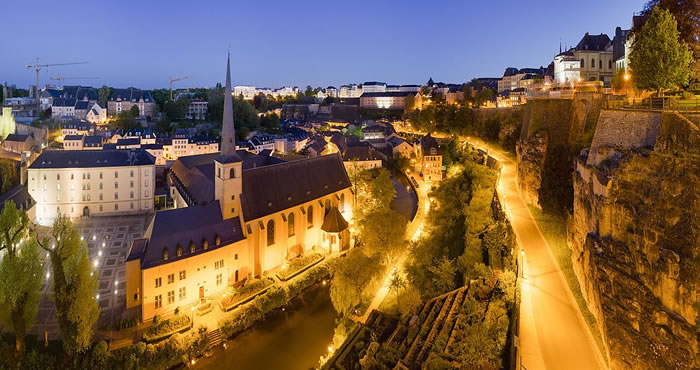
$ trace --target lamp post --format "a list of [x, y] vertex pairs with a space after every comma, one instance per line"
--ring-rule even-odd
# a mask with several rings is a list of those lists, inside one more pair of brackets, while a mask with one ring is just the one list
[[191, 309], [191, 314], [192, 326], [193, 331], [194, 329], [194, 312], [195, 308], [194, 305]]
[[627, 97], [629, 95], [628, 88], [628, 82], [630, 78], [630, 74], [629, 73], [625, 73], [624, 75], [625, 87], [625, 93]]

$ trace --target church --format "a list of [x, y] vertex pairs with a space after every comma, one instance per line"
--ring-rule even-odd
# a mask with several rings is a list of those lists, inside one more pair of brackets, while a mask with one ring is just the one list
[[146, 322], [157, 315], [171, 314], [176, 308], [194, 305], [223, 293], [228, 286], [234, 286], [278, 268], [316, 247], [328, 254], [344, 250], [350, 247], [350, 233], [347, 222], [352, 219], [353, 199], [350, 182], [340, 154], [335, 154], [288, 162], [272, 157], [236, 149], [229, 58], [227, 67], [220, 152], [180, 157], [168, 171], [168, 183], [176, 208], [156, 213], [142, 238], [134, 240], [126, 257], [126, 308], [141, 308], [141, 319]]

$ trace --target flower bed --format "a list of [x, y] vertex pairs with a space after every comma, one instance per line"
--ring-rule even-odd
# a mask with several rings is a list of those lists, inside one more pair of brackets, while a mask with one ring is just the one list
[[218, 322], [223, 337], [227, 338], [235, 335], [249, 328], [258, 321], [264, 318], [266, 314], [286, 304], [306, 289], [317, 283], [329, 275], [328, 263], [320, 263], [307, 270], [289, 282], [286, 288], [277, 286], [273, 286], [264, 294], [258, 295]]
[[220, 300], [220, 304], [222, 311], [229, 311], [243, 304], [248, 302], [257, 296], [264, 294], [267, 290], [271, 288], [274, 283], [274, 280], [268, 277], [264, 277], [264, 278], [249, 282], [246, 282], [244, 286], [235, 289], [233, 293]]
[[180, 333], [190, 329], [192, 326], [192, 320], [188, 316], [180, 314], [156, 324], [147, 329], [143, 334], [143, 338], [145, 342], [151, 343], [160, 341], [169, 337], [176, 333]]
[[210, 302], [206, 303], [197, 307], [196, 308], [197, 315], [200, 316], [204, 315], [212, 311], [213, 309], [213, 304]]
[[277, 273], [276, 276], [282, 281], [286, 281], [298, 275], [307, 270], [324, 259], [325, 257], [318, 253], [311, 253], [303, 256], [296, 257], [290, 261], [285, 269]]

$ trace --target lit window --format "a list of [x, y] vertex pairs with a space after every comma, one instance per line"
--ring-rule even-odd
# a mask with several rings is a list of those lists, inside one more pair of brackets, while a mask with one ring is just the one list
[[157, 288], [161, 287], [162, 283], [162, 281], [160, 277], [159, 277], [155, 279], [155, 288]]
[[217, 274], [216, 277], [216, 285], [218, 286], [222, 284], [222, 274]]
[[155, 295], [155, 308], [161, 308], [162, 306], [162, 297], [161, 295], [157, 295], [156, 297]]
[[179, 273], [179, 280], [183, 280], [186, 279], [186, 270], [181, 270]]
[[167, 261], [169, 257], [169, 253], [167, 249], [168, 248], [165, 248], [162, 253], [163, 260], [166, 261]]
[[175, 300], [174, 291], [169, 291], [168, 294], [168, 304], [170, 304], [174, 303]]
[[168, 274], [167, 278], [168, 282], [168, 284], [170, 284], [174, 283], [175, 279], [174, 278], [174, 274]]

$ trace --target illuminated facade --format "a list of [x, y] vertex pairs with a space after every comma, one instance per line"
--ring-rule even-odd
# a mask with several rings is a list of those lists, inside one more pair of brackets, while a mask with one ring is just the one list
[[442, 180], [442, 155], [440, 147], [436, 140], [432, 136], [428, 135], [420, 140], [414, 147], [416, 155], [416, 172], [418, 170], [425, 182], [438, 182]]
[[363, 93], [360, 97], [360, 107], [368, 109], [378, 109], [401, 110], [405, 108], [405, 100], [407, 96], [414, 96], [418, 93], [410, 92], [374, 92], [372, 93]]
[[63, 151], [45, 151], [28, 167], [28, 190], [36, 202], [36, 223], [43, 225], [51, 225], [59, 213], [74, 219], [96, 215], [111, 215], [145, 213], [153, 211], [154, 205], [153, 197], [155, 184], [154, 159], [151, 155], [144, 151], [110, 150], [89, 151], [85, 150], [65, 150]]

